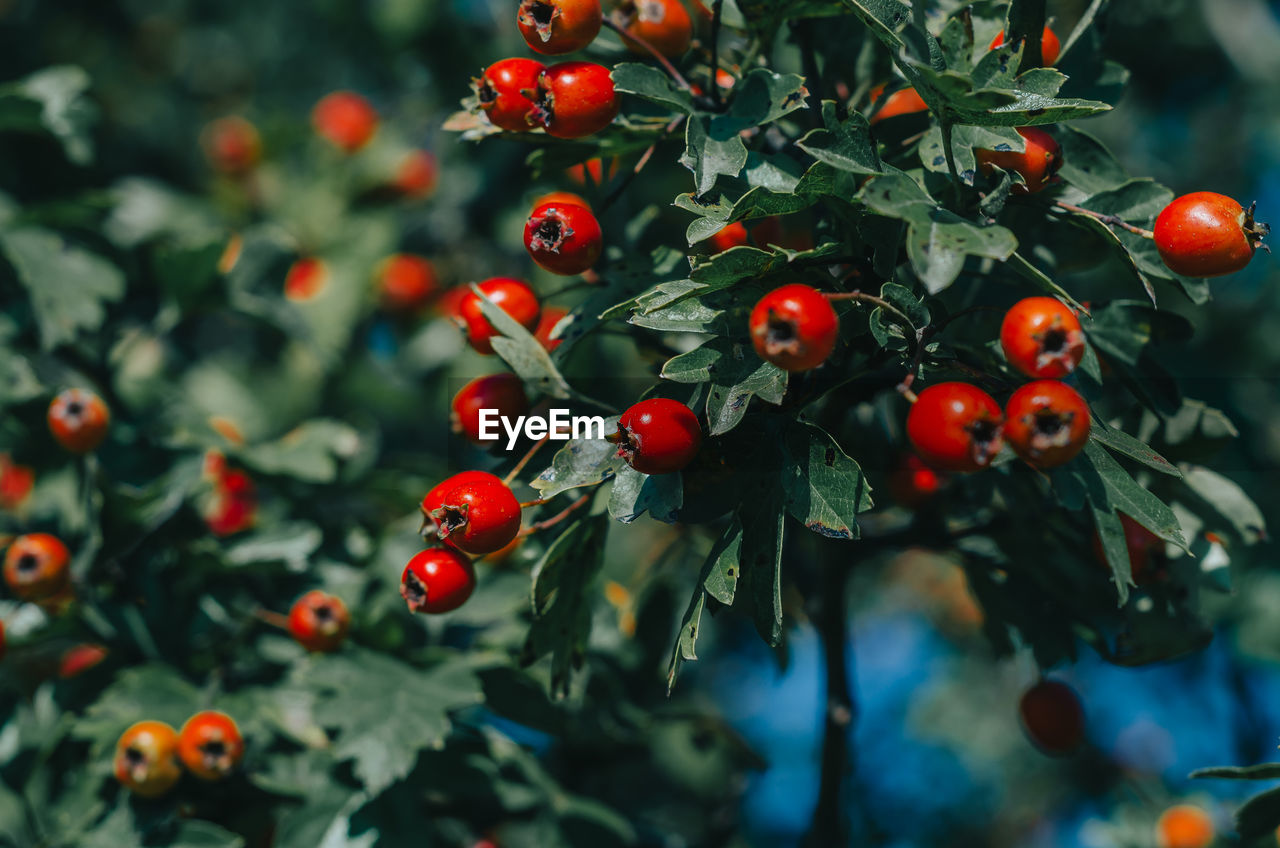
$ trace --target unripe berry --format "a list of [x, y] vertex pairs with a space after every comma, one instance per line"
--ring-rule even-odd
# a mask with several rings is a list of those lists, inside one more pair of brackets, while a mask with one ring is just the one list
[[229, 776], [242, 759], [244, 752], [244, 741], [238, 726], [229, 715], [216, 711], [204, 711], [194, 715], [183, 725], [178, 738], [178, 755], [182, 762], [193, 775], [203, 780], [212, 781], [222, 780]]
[[485, 554], [502, 548], [519, 533], [521, 521], [521, 509], [518, 501], [507, 485], [500, 478], [485, 472], [464, 472], [450, 478], [432, 489], [424, 499], [422, 507], [429, 531], [441, 540], [458, 549], [473, 554]]
[[801, 284], [790, 284], [774, 290], [759, 300], [750, 314], [749, 329], [754, 348], [761, 358], [787, 371], [802, 371], [814, 368], [826, 360], [833, 350], [839, 333], [839, 321], [828, 299], [815, 289]]
[[584, 48], [594, 40], [602, 26], [603, 18], [600, 0], [522, 0], [519, 5], [517, 15], [518, 26], [529, 47], [539, 53], [553, 55], [569, 53]]
[[1174, 272], [1185, 276], [1203, 278], [1220, 276], [1237, 272], [1247, 266], [1258, 248], [1263, 247], [1263, 239], [1269, 232], [1269, 226], [1255, 222], [1253, 205], [1247, 211], [1232, 198], [1211, 192], [1195, 192], [1175, 199], [1158, 215], [1154, 228], [1154, 239], [1162, 260]]
[[1040, 468], [1053, 468], [1067, 463], [1083, 449], [1089, 438], [1091, 423], [1088, 404], [1074, 389], [1057, 380], [1038, 380], [1023, 386], [1012, 395], [1005, 407], [1004, 438], [1018, 455], [1028, 463]]
[[618, 455], [637, 471], [652, 475], [672, 473], [685, 468], [697, 454], [702, 442], [702, 431], [696, 415], [684, 404], [666, 398], [652, 398], [635, 403], [620, 416], [617, 432], [606, 438], [618, 446]]
[[10, 545], [5, 556], [3, 570], [5, 583], [16, 598], [28, 601], [40, 601], [56, 596], [68, 587], [70, 580], [70, 554], [65, 545], [55, 536], [43, 533], [33, 533], [17, 537]]
[[1025, 151], [974, 149], [974, 155], [980, 170], [989, 175], [994, 165], [1005, 171], [1019, 173], [1026, 185], [1015, 184], [1011, 192], [1017, 194], [1028, 194], [1037, 193], [1049, 185], [1061, 164], [1061, 151], [1058, 144], [1049, 133], [1036, 127], [1017, 128], [1025, 143]]
[[91, 452], [105, 440], [110, 422], [110, 412], [99, 396], [85, 389], [70, 388], [57, 395], [48, 409], [47, 418], [51, 433], [64, 449], [79, 454]]
[[380, 117], [369, 102], [359, 94], [348, 91], [337, 91], [323, 97], [313, 108], [311, 117], [313, 126], [318, 135], [345, 153], [355, 153], [371, 140], [378, 127]]
[[458, 608], [469, 598], [474, 590], [476, 581], [474, 569], [470, 559], [455, 551], [444, 548], [431, 548], [418, 553], [409, 561], [402, 575], [401, 593], [411, 612], [430, 614], [446, 613]]
[[501, 426], [490, 417], [490, 431], [499, 434], [488, 439], [482, 438], [480, 434], [480, 410], [485, 409], [494, 410], [500, 418], [514, 419], [525, 414], [530, 405], [521, 380], [514, 374], [500, 373], [476, 378], [468, 383], [454, 396], [451, 406], [451, 424], [454, 431], [462, 434], [472, 442], [482, 445], [491, 445], [501, 437]]
[[291, 636], [307, 650], [315, 652], [330, 652], [336, 650], [345, 640], [350, 624], [350, 614], [344, 602], [336, 596], [317, 590], [311, 590], [298, 599], [291, 608], [288, 618], [288, 629]]
[[1002, 447], [1003, 416], [1000, 407], [990, 395], [973, 385], [955, 381], [931, 386], [920, 393], [907, 417], [907, 435], [918, 454], [930, 467], [953, 472], [974, 472], [988, 467]]
[[1071, 687], [1058, 681], [1042, 680], [1027, 690], [1020, 699], [1019, 713], [1023, 729], [1030, 740], [1044, 753], [1059, 756], [1068, 754], [1078, 748], [1084, 739], [1084, 712], [1079, 698]]
[[488, 118], [493, 125], [511, 132], [527, 132], [535, 126], [534, 110], [540, 76], [546, 68], [543, 64], [534, 60], [522, 58], [508, 58], [490, 65], [472, 84], [478, 100], [478, 107]]
[[1061, 378], [1072, 372], [1079, 364], [1085, 355], [1085, 339], [1079, 320], [1071, 309], [1056, 299], [1049, 297], [1032, 297], [1021, 300], [1006, 313], [1000, 331], [1000, 343], [1007, 359], [1013, 367], [1032, 378]]
[[181, 777], [181, 769], [175, 756], [178, 743], [178, 735], [170, 725], [159, 721], [141, 721], [128, 728], [118, 741], [113, 764], [114, 775], [121, 784], [137, 795], [147, 798], [159, 797], [170, 791]]
[[602, 250], [602, 232], [597, 220], [589, 208], [574, 204], [546, 203], [535, 208], [526, 222], [524, 233], [525, 246], [531, 257], [541, 267], [556, 274], [571, 275], [582, 273], [594, 265]]
[[544, 128], [549, 135], [561, 138], [578, 138], [593, 134], [607, 127], [619, 111], [619, 104], [609, 68], [594, 63], [575, 61], [551, 65], [539, 75], [532, 119], [535, 125]]
[[[479, 283], [477, 287], [491, 301], [521, 325], [532, 332], [537, 326], [540, 309], [537, 297], [528, 285], [518, 279], [498, 277]], [[466, 332], [468, 341], [477, 352], [485, 355], [494, 353], [491, 342], [492, 336], [499, 335], [482, 313], [480, 297], [468, 290], [458, 304], [459, 319]]]

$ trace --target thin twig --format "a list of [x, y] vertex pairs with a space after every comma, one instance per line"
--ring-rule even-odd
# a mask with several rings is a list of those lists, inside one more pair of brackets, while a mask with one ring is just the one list
[[714, 103], [718, 106], [722, 105], [723, 100], [718, 81], [719, 66], [718, 61], [718, 46], [721, 24], [723, 0], [713, 0], [713, 13], [710, 36], [711, 46], [710, 79], [708, 89], [711, 93]]
[[519, 535], [523, 537], [552, 527], [566, 519], [574, 512], [589, 502], [595, 493], [594, 487], [591, 491], [581, 496], [562, 511], [551, 518], [533, 524], [521, 531]]
[[550, 433], [533, 444], [526, 453], [508, 473], [503, 479], [503, 484], [509, 487], [519, 474], [527, 465], [541, 448], [550, 438]]
[[287, 616], [264, 608], [256, 608], [253, 612], [253, 616], [263, 622], [271, 626], [288, 631], [289, 625], [289, 620]]
[[883, 298], [878, 296], [859, 291], [852, 292], [822, 293], [830, 301], [851, 300], [871, 304], [881, 308], [893, 317], [894, 321], [904, 327], [914, 331], [915, 327], [908, 316], [891, 303]]
[[623, 177], [601, 204], [601, 211], [607, 210], [616, 202], [648, 163], [652, 157], [658, 145], [669, 137], [685, 119], [685, 115], [678, 115], [669, 122], [662, 133], [644, 152], [631, 171]]
[[612, 30], [625, 40], [631, 41], [651, 54], [660, 64], [677, 85], [692, 94], [693, 88], [668, 59], [648, 41], [627, 31], [623, 26], [610, 17], [605, 17], [602, 24]]
[[1091, 217], [1107, 225], [1116, 226], [1147, 239], [1154, 239], [1153, 232], [1128, 223], [1118, 216], [1097, 212], [1059, 200], [1054, 200], [1055, 205], [1067, 211]]

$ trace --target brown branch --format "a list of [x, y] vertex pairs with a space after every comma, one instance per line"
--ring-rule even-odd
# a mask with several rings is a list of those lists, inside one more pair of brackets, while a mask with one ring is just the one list
[[253, 616], [263, 622], [271, 626], [288, 631], [289, 627], [289, 620], [287, 616], [264, 608], [256, 608], [253, 612]]
[[[552, 527], [566, 519], [574, 512], [589, 502], [596, 492], [593, 487], [592, 491], [586, 493], [556, 515], [543, 521], [537, 522], [520, 531], [520, 536], [524, 537]], [[534, 502], [541, 503], [546, 501]]]
[[1118, 216], [1096, 212], [1057, 199], [1054, 204], [1060, 208], [1070, 212], [1094, 218], [1104, 224], [1119, 227], [1147, 239], [1154, 239], [1153, 232], [1128, 223]]
[[624, 27], [611, 17], [605, 17], [602, 24], [612, 30], [625, 40], [628, 40], [639, 46], [651, 54], [660, 64], [677, 85], [683, 89], [693, 94], [693, 88], [668, 59], [648, 41], [627, 31]]
[[550, 438], [550, 433], [536, 442], [507, 474], [503, 479], [503, 484], [509, 487], [519, 474], [527, 465], [541, 448]]

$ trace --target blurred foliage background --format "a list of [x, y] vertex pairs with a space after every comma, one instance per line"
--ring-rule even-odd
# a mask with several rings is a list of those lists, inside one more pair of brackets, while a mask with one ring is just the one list
[[[244, 449], [238, 460], [261, 474], [263, 514], [317, 529], [354, 516], [344, 534], [251, 536], [243, 545], [280, 545], [279, 564], [299, 593], [310, 584], [300, 564], [308, 561], [324, 586], [365, 597], [355, 629], [364, 645], [467, 653], [518, 646], [524, 631], [515, 621], [537, 545], [485, 577], [474, 603], [445, 626], [405, 624], [393, 582], [413, 546], [414, 505], [427, 484], [479, 457], [448, 432], [447, 400], [463, 379], [488, 369], [439, 318], [410, 326], [374, 313], [363, 294], [325, 308], [357, 312], [360, 319], [329, 326], [321, 314], [277, 309], [260, 290], [232, 288], [236, 310], [217, 309], [206, 289], [174, 286], [186, 259], [267, 218], [283, 226], [246, 245], [244, 259], [285, 268], [294, 254], [325, 254], [357, 293], [378, 259], [398, 249], [431, 257], [445, 285], [530, 270], [518, 237], [530, 197], [565, 183], [558, 169], [535, 177], [519, 144], [467, 144], [441, 130], [475, 72], [498, 55], [525, 55], [507, 0], [385, 0], [266, 3], [243, 0], [0, 0], [0, 84], [61, 64], [83, 68], [91, 97], [68, 104], [65, 133], [0, 135], [0, 216], [74, 232], [146, 283], [111, 309], [111, 332], [85, 348], [75, 367], [107, 388], [120, 406], [164, 421], [165, 445], [130, 452], [146, 435], [124, 424], [103, 464], [138, 490], [138, 514], [123, 523], [146, 528], [156, 470], [187, 480], [205, 448]], [[1156, 817], [1171, 804], [1198, 803], [1224, 833], [1248, 785], [1187, 779], [1193, 768], [1269, 760], [1280, 737], [1280, 575], [1265, 544], [1238, 565], [1232, 592], [1204, 599], [1216, 638], [1206, 651], [1145, 670], [1115, 668], [1088, 654], [1063, 674], [1082, 694], [1088, 718], [1089, 750], [1067, 761], [1047, 761], [1022, 737], [1015, 720], [1017, 696], [1037, 675], [1030, 656], [995, 664], [980, 633], [982, 615], [954, 564], [919, 550], [878, 555], [856, 562], [851, 661], [858, 701], [850, 805], [861, 845], [1150, 846]], [[378, 822], [386, 845], [426, 827], [440, 844], [470, 844], [496, 828], [504, 845], [616, 844], [637, 822], [648, 845], [799, 845], [816, 801], [824, 703], [818, 639], [802, 608], [780, 657], [759, 643], [747, 622], [718, 619], [669, 702], [659, 673], [674, 625], [669, 611], [709, 540], [686, 541], [647, 521], [610, 543], [595, 638], [613, 667], [592, 677], [588, 707], [571, 714], [513, 673], [484, 676], [488, 711], [468, 717], [465, 738], [402, 768], [433, 793], [426, 807], [389, 800], [360, 814]], [[1206, 188], [1258, 202], [1261, 220], [1280, 219], [1280, 4], [1251, 0], [1122, 0], [1100, 20], [1104, 51], [1133, 75], [1115, 112], [1086, 123], [1133, 173], [1151, 175], [1179, 193]], [[1266, 256], [1217, 285], [1207, 306], [1165, 299], [1196, 326], [1194, 340], [1161, 351], [1188, 394], [1224, 411], [1240, 434], [1215, 461], [1274, 521], [1280, 498], [1273, 483], [1280, 460], [1280, 271]], [[270, 597], [263, 574], [216, 570], [196, 554], [148, 570], [146, 586], [124, 574], [115, 589], [147, 597], [151, 660], [181, 649], [188, 667], [253, 683], [297, 657], [285, 639], [228, 625]], [[256, 776], [257, 787], [297, 799], [279, 826], [281, 845], [323, 845], [328, 823], [361, 807], [311, 774], [329, 767], [295, 739]], [[120, 696], [74, 730], [88, 747], [52, 766], [75, 770], [119, 733], [110, 711], [194, 698], [168, 680], [111, 675], [139, 658], [115, 655], [94, 675], [57, 684], [82, 687], [85, 704], [110, 684]], [[3, 449], [35, 467], [38, 485], [27, 519], [51, 521], [80, 507], [77, 479], [60, 457], [39, 452], [42, 406], [0, 426]], [[225, 114], [243, 114], [261, 129], [266, 153], [255, 206], [208, 167], [199, 147], [202, 127]], [[386, 121], [370, 150], [350, 163], [313, 138], [307, 113], [320, 96], [343, 87], [364, 93]], [[604, 221], [619, 229], [654, 202], [648, 238], [679, 243], [688, 217], [665, 203], [688, 183], [671, 150]], [[602, 399], [625, 404], [649, 371], [626, 340], [603, 336], [575, 351], [565, 370], [596, 381]], [[362, 198], [413, 148], [429, 148], [439, 160], [439, 183], [428, 201], [385, 205]], [[244, 725], [289, 726], [277, 689], [273, 697], [242, 696]], [[329, 689], [360, 693], [375, 662], [358, 656], [329, 671]], [[143, 544], [160, 548], [204, 532], [194, 515], [149, 530]], [[19, 735], [46, 732], [40, 706], [9, 697]], [[346, 496], [343, 481], [377, 452], [379, 467], [359, 498]], [[265, 658], [239, 661], [216, 644], [230, 632]], [[3, 333], [28, 332], [31, 314], [6, 307]], [[394, 751], [405, 728], [390, 727], [363, 750]], [[1086, 3], [1060, 0], [1049, 12], [1072, 23]], [[310, 420], [304, 447], [281, 445], [281, 435]], [[305, 321], [317, 345], [290, 342], [287, 327]], [[193, 640], [158, 624], [196, 621]], [[228, 440], [213, 418], [231, 419], [239, 436]], [[625, 812], [632, 824], [615, 821], [598, 801]], [[357, 719], [377, 726], [376, 699]], [[361, 571], [343, 563], [373, 558], [377, 568]], [[106, 547], [123, 557], [127, 532]], [[534, 275], [544, 294], [560, 283]], [[600, 52], [622, 49], [602, 36]]]

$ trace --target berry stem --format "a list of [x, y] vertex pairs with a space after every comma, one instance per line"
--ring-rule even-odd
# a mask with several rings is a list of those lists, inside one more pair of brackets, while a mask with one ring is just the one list
[[823, 296], [832, 301], [850, 300], [874, 305], [882, 309], [891, 316], [894, 321], [914, 335], [918, 332], [908, 316], [891, 303], [883, 298], [878, 296], [855, 290], [851, 292], [822, 292]]
[[[554, 526], [560, 523], [591, 500], [595, 493], [595, 489], [593, 485], [592, 490], [581, 496], [558, 514], [546, 520], [534, 523], [520, 532], [520, 536], [527, 536]], [[546, 501], [538, 501], [533, 503], [542, 503]]]
[[607, 210], [615, 203], [649, 162], [653, 155], [659, 143], [666, 140], [679, 126], [685, 119], [685, 115], [679, 115], [671, 120], [664, 129], [661, 135], [646, 149], [630, 172], [626, 174], [601, 204], [601, 211]]
[[1070, 212], [1091, 217], [1107, 225], [1116, 226], [1147, 239], [1154, 239], [1153, 232], [1128, 223], [1116, 215], [1105, 214], [1086, 209], [1057, 199], [1054, 204], [1058, 207]]
[[288, 616], [260, 607], [253, 610], [253, 616], [259, 620], [269, 625], [283, 630], [287, 630], [289, 626], [289, 621]]
[[550, 433], [533, 444], [526, 453], [507, 474], [503, 479], [503, 484], [510, 487], [517, 476], [527, 465], [541, 448], [544, 445], [549, 441]]
[[669, 76], [684, 90], [692, 94], [692, 87], [668, 59], [646, 40], [628, 32], [617, 21], [610, 17], [604, 17], [603, 25], [612, 30], [625, 40], [631, 41], [650, 53], [662, 66]]

